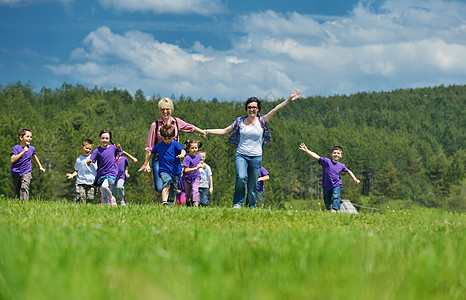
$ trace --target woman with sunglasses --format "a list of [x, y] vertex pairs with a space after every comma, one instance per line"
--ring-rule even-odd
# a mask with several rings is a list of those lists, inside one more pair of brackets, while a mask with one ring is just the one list
[[[179, 141], [179, 131], [191, 133], [195, 131], [199, 133], [204, 136], [207, 133], [201, 129], [178, 118], [172, 116], [174, 109], [174, 104], [170, 98], [163, 98], [158, 102], [158, 106], [161, 116], [161, 118], [151, 124], [145, 148], [146, 156], [150, 154], [153, 147], [158, 143], [162, 141], [162, 137], [160, 134], [160, 128], [164, 125], [169, 124], [175, 127], [175, 140]], [[152, 157], [152, 166], [154, 181], [155, 190], [157, 194], [160, 194], [162, 190], [162, 181], [158, 175], [159, 169], [159, 158], [157, 154]]]
[[235, 210], [241, 208], [244, 202], [245, 194], [245, 183], [247, 183], [247, 197], [246, 202], [251, 208], [255, 208], [257, 193], [257, 181], [259, 176], [262, 163], [262, 149], [264, 144], [271, 141], [271, 137], [267, 124], [276, 114], [280, 110], [298, 98], [301, 91], [298, 89], [290, 95], [290, 97], [279, 104], [273, 109], [265, 115], [259, 114], [261, 110], [261, 101], [255, 97], [251, 97], [246, 101], [245, 108], [247, 115], [238, 118], [230, 125], [223, 129], [209, 129], [204, 131], [208, 134], [221, 135], [230, 134], [229, 143], [238, 146], [234, 158], [236, 173], [235, 192], [233, 201]]

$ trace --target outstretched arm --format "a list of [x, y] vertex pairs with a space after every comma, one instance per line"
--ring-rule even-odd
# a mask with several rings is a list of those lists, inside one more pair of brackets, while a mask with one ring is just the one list
[[230, 125], [229, 126], [223, 129], [209, 129], [205, 130], [205, 133], [208, 134], [221, 135], [225, 135], [229, 134], [233, 131], [233, 127], [234, 126]]
[[353, 180], [356, 185], [359, 185], [360, 184], [360, 180], [358, 179], [357, 178], [353, 173], [353, 172], [348, 169], [348, 172], [347, 172]]
[[264, 116], [264, 119], [266, 123], [270, 121], [276, 114], [277, 112], [286, 106], [291, 102], [292, 102], [298, 98], [299, 98], [301, 91], [298, 89], [291, 94], [289, 98], [288, 98], [279, 104]]
[[319, 160], [320, 156], [314, 152], [310, 151], [304, 143], [301, 143], [299, 149], [305, 152], [312, 157], [317, 160]]
[[122, 155], [124, 155], [129, 158], [135, 163], [139, 162], [138, 161], [137, 159], [125, 151], [123, 149]]
[[68, 173], [64, 174], [67, 176], [67, 179], [71, 179], [77, 176], [78, 175], [78, 171], [76, 170], [72, 173]]
[[199, 133], [201, 137], [205, 137], [207, 135], [206, 131], [201, 129], [197, 127], [195, 127], [194, 131], [198, 132]]
[[146, 156], [145, 160], [143, 164], [138, 171], [138, 172], [143, 171], [147, 173], [151, 172], [150, 171], [150, 169], [149, 162], [153, 155], [151, 152], [148, 152]]

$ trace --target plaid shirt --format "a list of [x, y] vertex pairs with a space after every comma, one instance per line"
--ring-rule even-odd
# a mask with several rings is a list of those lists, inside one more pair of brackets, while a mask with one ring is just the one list
[[[240, 125], [244, 120], [247, 116], [248, 115], [240, 117], [239, 117], [231, 124], [233, 127], [233, 131], [232, 131], [228, 142], [236, 146], [238, 146], [240, 141]], [[264, 130], [263, 137], [263, 144], [265, 144], [271, 141], [271, 135], [268, 128], [263, 115], [258, 114], [258, 117], [261, 124]]]

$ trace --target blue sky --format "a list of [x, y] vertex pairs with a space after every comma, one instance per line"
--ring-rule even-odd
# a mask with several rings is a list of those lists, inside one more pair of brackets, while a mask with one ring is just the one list
[[348, 0], [266, 1], [180, 0], [174, 1], [150, 0], [0, 0], [0, 83], [6, 85], [18, 81], [29, 82], [35, 87], [59, 88], [64, 82], [92, 87], [127, 89], [132, 95], [140, 88], [146, 96], [187, 96], [209, 100], [215, 97], [222, 100], [243, 100], [253, 95], [271, 100], [289, 95], [292, 90], [300, 88], [305, 96], [347, 94], [363, 91], [388, 91], [396, 89], [456, 84], [466, 84], [466, 2], [438, 0], [392, 0], [356, 1]]

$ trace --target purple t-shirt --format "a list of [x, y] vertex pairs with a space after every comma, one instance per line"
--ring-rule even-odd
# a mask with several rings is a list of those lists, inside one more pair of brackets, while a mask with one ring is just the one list
[[339, 162], [335, 163], [330, 158], [320, 157], [318, 162], [322, 166], [323, 170], [322, 181], [322, 187], [328, 190], [332, 189], [338, 186], [342, 187], [342, 180], [339, 174], [343, 171], [348, 173], [348, 170], [344, 164]]
[[[11, 171], [10, 174], [13, 175], [17, 176], [21, 176], [30, 172], [32, 172], [31, 157], [36, 154], [35, 149], [34, 147], [29, 145], [28, 147], [28, 151], [21, 156], [16, 162], [12, 163], [11, 167]], [[12, 151], [9, 156], [16, 155], [22, 152], [24, 147], [22, 147], [19, 143], [12, 148]]]
[[98, 170], [97, 168], [97, 173], [96, 177], [98, 178], [104, 176], [117, 176], [118, 172], [116, 161], [117, 150], [115, 145], [110, 145], [106, 148], [103, 148], [100, 146], [94, 150], [90, 157], [93, 162], [97, 162]]
[[[264, 183], [264, 181], [258, 181], [257, 184], [257, 188], [258, 192], [263, 191], [265, 190]], [[260, 172], [259, 177], [263, 177], [264, 176], [269, 175], [269, 172], [263, 167], [261, 167], [261, 171]]]
[[[183, 166], [189, 168], [193, 168], [197, 166], [201, 161], [201, 156], [197, 153], [194, 157], [188, 154], [184, 159], [183, 162]], [[201, 177], [199, 169], [196, 170], [192, 172], [186, 173], [185, 172], [184, 178], [185, 176], [184, 181], [190, 183]]]
[[116, 181], [120, 180], [118, 179], [123, 179], [126, 184], [126, 178], [125, 171], [126, 167], [129, 167], [129, 163], [126, 157], [125, 157], [122, 156], [117, 159], [117, 163], [118, 175], [117, 173]]
[[152, 154], [159, 154], [159, 177], [161, 172], [167, 173], [175, 176], [179, 176], [182, 170], [181, 163], [180, 159], [175, 157], [182, 153], [180, 152], [184, 149], [175, 139], [169, 146], [163, 141], [155, 145], [151, 151]]

